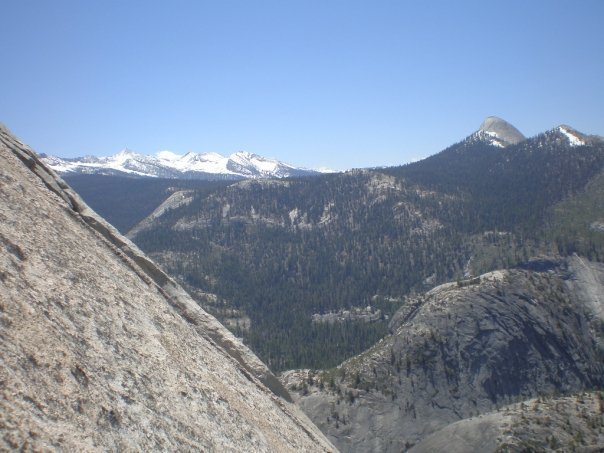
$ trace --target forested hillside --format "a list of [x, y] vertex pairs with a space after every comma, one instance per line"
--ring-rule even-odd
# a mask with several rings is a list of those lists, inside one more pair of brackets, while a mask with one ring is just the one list
[[184, 179], [142, 178], [138, 177], [72, 174], [63, 176], [67, 183], [78, 192], [94, 210], [124, 234], [148, 215], [172, 193], [177, 190], [194, 189], [202, 194], [217, 188], [226, 186], [233, 183], [233, 181], [212, 181]]
[[460, 227], [469, 232], [478, 232], [491, 229], [520, 232], [530, 235], [543, 226], [543, 215], [553, 204], [566, 197], [578, 193], [588, 181], [600, 172], [604, 166], [603, 142], [595, 140], [580, 146], [572, 145], [557, 128], [502, 150], [472, 137], [420, 162], [384, 170], [384, 172], [437, 191], [462, 196], [468, 202], [460, 216]]
[[[278, 182], [250, 182], [240, 183], [206, 197], [197, 195], [190, 204], [171, 210], [134, 238], [145, 250], [191, 287], [216, 294], [231, 308], [241, 311], [251, 319], [251, 330], [238, 330], [272, 367], [283, 369], [301, 364], [327, 366], [372, 344], [385, 333], [385, 318], [397, 308], [402, 296], [412, 288], [422, 286], [424, 281], [449, 278], [464, 265], [468, 251], [465, 243], [450, 226], [449, 218], [454, 216], [458, 201], [452, 199], [446, 202], [436, 193], [423, 192], [416, 187], [409, 187], [392, 177], [370, 172], [357, 172], [348, 174]], [[372, 305], [384, 315], [383, 320], [368, 323], [363, 321], [320, 325], [311, 321], [311, 314]]]
[[[604, 144], [590, 137], [579, 145], [568, 140], [560, 129], [556, 129], [502, 149], [475, 134], [433, 157], [403, 167], [279, 181], [246, 181], [212, 191], [195, 193], [189, 203], [166, 212], [136, 234], [134, 240], [170, 272], [186, 284], [202, 304], [226, 322], [275, 370], [304, 367], [329, 367], [375, 343], [384, 334], [388, 317], [403, 303], [406, 296], [445, 281], [513, 265], [538, 252], [569, 253], [577, 250], [577, 238], [569, 236], [569, 221], [560, 223], [572, 205], [589, 196], [592, 180], [601, 173], [604, 163]], [[581, 251], [596, 260], [602, 258], [602, 242], [581, 239]], [[380, 319], [356, 316], [349, 313], [368, 306]], [[317, 322], [316, 315], [330, 312], [343, 321]], [[598, 236], [601, 231], [596, 227], [587, 230]]]
[[[538, 397], [545, 398], [587, 390], [598, 391], [604, 387], [604, 307], [602, 300], [604, 285], [604, 265], [574, 256], [569, 258], [539, 258], [523, 264], [523, 269], [497, 270], [472, 279], [444, 284], [413, 298], [395, 314], [390, 324], [391, 334], [359, 355], [330, 370], [320, 371], [298, 370], [284, 373], [281, 380], [296, 394], [300, 406], [340, 450], [351, 452], [402, 452], [449, 423], [481, 414], [507, 412], [510, 404]], [[525, 432], [526, 447], [497, 450], [479, 442], [487, 440], [501, 444], [513, 440], [501, 433], [484, 434], [482, 429], [468, 430], [462, 438], [475, 446], [455, 451], [548, 451], [537, 447], [548, 444], [549, 436], [563, 434], [552, 428], [548, 419], [555, 420], [560, 409], [557, 405], [538, 410], [544, 428], [529, 425], [526, 420], [508, 431]], [[580, 436], [567, 438], [559, 447], [564, 451], [601, 451], [579, 448], [597, 440], [604, 422], [604, 407], [588, 415], [583, 410], [582, 422], [563, 420], [573, 435], [581, 432]], [[442, 451], [439, 447], [420, 451]]]

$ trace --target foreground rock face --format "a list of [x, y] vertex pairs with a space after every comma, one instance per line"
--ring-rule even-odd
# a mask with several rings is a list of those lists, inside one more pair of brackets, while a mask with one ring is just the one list
[[240, 451], [334, 451], [330, 443], [298, 409], [285, 400], [290, 397], [270, 371], [219, 323], [200, 309], [187, 294], [129, 242], [90, 210], [32, 151], [0, 127], [0, 393], [0, 450], [57, 448], [80, 451], [102, 449]]
[[492, 272], [471, 280], [439, 286], [421, 297], [408, 301], [393, 318], [390, 325], [392, 333], [366, 352], [327, 372], [288, 372], [281, 380], [296, 393], [299, 405], [342, 451], [399, 451], [409, 448], [436, 431], [455, 421], [482, 414], [535, 396], [577, 392], [586, 389], [601, 389], [604, 385], [604, 265], [574, 257], [567, 259], [542, 259], [528, 263], [525, 269]]

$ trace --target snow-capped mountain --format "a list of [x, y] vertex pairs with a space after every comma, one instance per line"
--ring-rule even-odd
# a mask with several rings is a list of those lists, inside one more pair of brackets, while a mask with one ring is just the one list
[[603, 141], [602, 137], [584, 134], [567, 125], [561, 125], [535, 137], [542, 143], [566, 145], [573, 147], [590, 145]]
[[512, 125], [499, 117], [489, 116], [484, 120], [479, 129], [464, 140], [464, 143], [482, 142], [496, 147], [503, 148], [513, 145], [516, 145], [526, 141], [530, 141], [532, 146], [540, 147], [553, 145], [573, 147], [586, 146], [602, 142], [603, 138], [595, 135], [586, 135], [567, 125], [560, 125], [550, 130], [528, 139], [517, 129]]
[[584, 134], [567, 125], [561, 125], [531, 137], [526, 137], [516, 128], [506, 121], [500, 118], [489, 116], [482, 123], [478, 130], [442, 152], [450, 156], [456, 154], [464, 166], [471, 155], [480, 159], [486, 153], [502, 153], [509, 155], [518, 151], [524, 152], [528, 150], [535, 152], [540, 149], [546, 152], [557, 152], [577, 148], [581, 149], [596, 146], [601, 146], [604, 142], [604, 137]]
[[604, 137], [596, 135], [589, 135], [578, 131], [570, 126], [563, 124], [525, 140], [518, 145], [525, 150], [529, 148], [535, 150], [539, 149], [560, 150], [581, 147], [601, 146], [604, 141]]
[[182, 155], [169, 151], [161, 151], [154, 156], [142, 155], [126, 149], [110, 157], [99, 157], [89, 156], [71, 159], [52, 156], [43, 157], [44, 162], [57, 172], [63, 174], [84, 174], [125, 175], [145, 177], [213, 179], [218, 178], [234, 179], [247, 178], [281, 178], [295, 176], [309, 176], [319, 174], [323, 171], [300, 168], [279, 161], [243, 151], [238, 152], [226, 157], [216, 153], [196, 153], [190, 152]]
[[562, 125], [557, 128], [558, 132], [565, 136], [571, 146], [581, 146], [586, 144], [588, 140], [588, 137], [586, 137], [582, 134], [570, 127], [565, 125]]

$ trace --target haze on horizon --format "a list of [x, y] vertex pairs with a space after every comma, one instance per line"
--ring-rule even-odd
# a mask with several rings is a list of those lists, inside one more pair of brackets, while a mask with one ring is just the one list
[[604, 134], [604, 29], [604, 1], [588, 0], [577, 3], [562, 1], [506, 2], [504, 6], [477, 2], [320, 1], [288, 2], [202, 1], [152, 2], [11, 0], [3, 4], [4, 24], [0, 31], [5, 67], [0, 76], [3, 91], [0, 120], [37, 151], [64, 157], [111, 155], [126, 147], [148, 155], [167, 149], [183, 155], [187, 151], [227, 154], [243, 150], [306, 167], [352, 168], [400, 164], [433, 154], [476, 130], [485, 117], [493, 114], [510, 122], [528, 137], [564, 122], [587, 134]]

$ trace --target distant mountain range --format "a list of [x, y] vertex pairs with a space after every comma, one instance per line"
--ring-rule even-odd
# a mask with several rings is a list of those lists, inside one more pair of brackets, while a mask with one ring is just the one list
[[[335, 173], [331, 169], [310, 169], [294, 166], [280, 161], [244, 151], [234, 153], [227, 157], [217, 153], [198, 153], [190, 152], [183, 155], [168, 151], [162, 151], [154, 155], [144, 155], [125, 149], [115, 155], [104, 157], [89, 156], [73, 158], [64, 158], [42, 155], [42, 160], [54, 170], [62, 175], [98, 175], [184, 179], [217, 180], [260, 179], [282, 178], [301, 176], [314, 176], [324, 173]], [[526, 137], [511, 124], [495, 116], [491, 116], [486, 118], [478, 130], [466, 138], [465, 142], [470, 143], [476, 142], [502, 148], [518, 144], [525, 141]], [[568, 126], [562, 125], [548, 132], [550, 136], [554, 135], [556, 140], [566, 141], [572, 146], [579, 146], [601, 141], [601, 137], [583, 134]]]
[[330, 171], [326, 170], [313, 170], [293, 166], [277, 160], [263, 157], [249, 152], [241, 151], [226, 157], [216, 153], [195, 153], [191, 152], [181, 155], [168, 151], [163, 151], [154, 156], [144, 155], [126, 149], [116, 154], [108, 157], [99, 157], [89, 156], [74, 158], [63, 158], [42, 155], [43, 161], [57, 172], [61, 174], [90, 174], [119, 176], [154, 177], [180, 179], [248, 179], [279, 178], [299, 176], [311, 176]]

